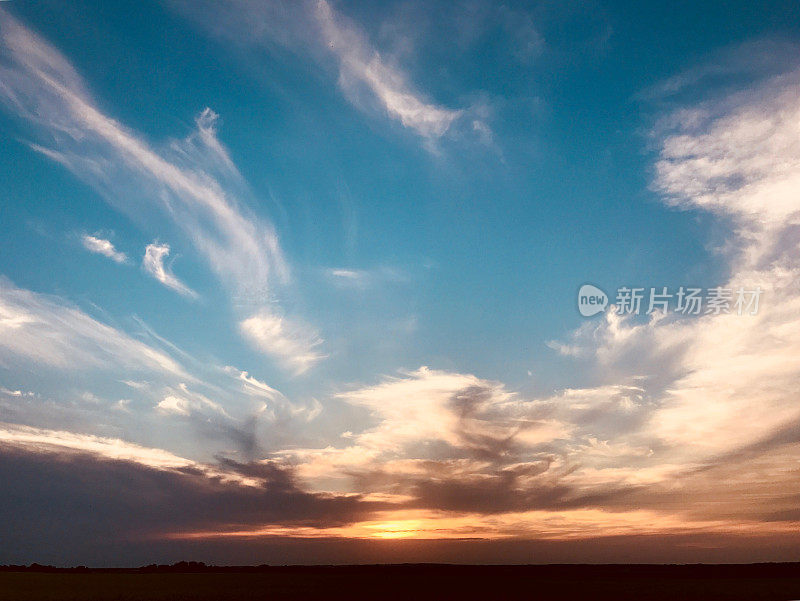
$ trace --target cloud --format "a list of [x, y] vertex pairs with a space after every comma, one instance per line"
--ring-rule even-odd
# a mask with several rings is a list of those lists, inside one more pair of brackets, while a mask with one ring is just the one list
[[112, 431], [135, 441], [159, 441], [168, 447], [175, 444], [201, 458], [223, 451], [250, 459], [279, 442], [283, 444], [294, 428], [301, 428], [319, 414], [321, 407], [317, 400], [301, 403], [289, 401], [279, 390], [247, 372], [196, 359], [145, 327], [139, 334], [151, 341], [150, 345], [89, 316], [60, 299], [20, 289], [0, 277], [0, 368], [14, 374], [15, 389], [0, 387], [0, 414], [6, 420], [35, 426], [72, 428], [84, 432], [106, 433]]
[[[290, 449], [272, 455], [294, 467], [298, 476], [315, 490], [355, 491], [399, 505], [378, 521], [409, 532], [436, 531], [436, 537], [467, 536], [466, 523], [472, 524], [482, 536], [573, 537], [615, 533], [752, 532], [788, 531], [788, 523], [771, 527], [763, 502], [742, 502], [742, 494], [749, 481], [754, 499], [772, 498], [772, 509], [788, 512], [797, 486], [791, 475], [798, 451], [787, 447], [777, 457], [765, 458], [760, 452], [743, 460], [720, 462], [697, 455], [693, 462], [671, 452], [646, 426], [654, 407], [643, 387], [615, 385], [586, 389], [569, 389], [544, 399], [526, 400], [498, 385], [470, 375], [424, 369], [385, 379], [377, 385], [343, 392], [338, 396], [354, 406], [367, 408], [376, 423], [360, 432], [342, 434], [346, 446], [315, 449]], [[797, 428], [781, 435], [780, 444], [786, 445], [797, 439]], [[378, 524], [353, 526], [357, 528], [381, 528]]]
[[166, 373], [179, 377], [188, 377], [181, 366], [168, 355], [92, 318], [75, 308], [66, 305], [56, 299], [18, 288], [5, 279], [0, 278], [0, 361], [6, 362], [20, 359], [63, 369], [123, 368], [132, 372], [151, 371]]
[[76, 72], [58, 52], [8, 14], [4, 14], [2, 33], [3, 48], [9, 59], [8, 65], [2, 68], [6, 83], [1, 96], [17, 113], [43, 128], [46, 133], [63, 135], [57, 148], [36, 147], [97, 187], [115, 207], [130, 215], [142, 210], [142, 206], [133, 200], [131, 187], [137, 185], [147, 191], [141, 197], [196, 239], [198, 249], [222, 278], [246, 288], [245, 277], [250, 276], [257, 285], [265, 285], [272, 267], [282, 273], [286, 270], [272, 227], [259, 221], [225, 193], [220, 179], [238, 180], [239, 176], [226, 153], [215, 137], [216, 115], [207, 109], [196, 119], [197, 131], [163, 155], [151, 148], [131, 131], [99, 111]]
[[[41, 295], [15, 287], [5, 279], [0, 279], [0, 368], [10, 370], [17, 380], [36, 393], [0, 387], [0, 411], [7, 420], [49, 427], [59, 425], [87, 432], [106, 432], [111, 428], [136, 440], [162, 440], [164, 444], [174, 444], [178, 430], [198, 457], [224, 449], [251, 458], [263, 443], [278, 440], [272, 429], [278, 421], [284, 430], [296, 424], [305, 423], [319, 411], [318, 404], [292, 403], [278, 390], [248, 373], [199, 361], [168, 342], [144, 330], [157, 346], [152, 346], [95, 319], [55, 297]], [[69, 374], [68, 385], [64, 384], [64, 373]]]
[[412, 278], [403, 270], [388, 266], [382, 266], [370, 269], [338, 268], [329, 268], [324, 270], [324, 274], [327, 280], [337, 287], [363, 290], [381, 284], [408, 284]]
[[208, 413], [230, 419], [229, 415], [221, 405], [205, 396], [196, 392], [191, 392], [185, 384], [180, 384], [178, 388], [168, 389], [165, 397], [157, 404], [156, 409], [165, 414], [173, 414], [183, 416], [190, 416], [197, 414], [203, 415]]
[[[378, 426], [359, 435], [357, 439], [360, 444], [378, 450], [399, 450], [422, 441], [440, 440], [456, 447], [469, 446], [487, 453], [502, 453], [502, 441], [510, 439], [517, 428], [523, 429], [526, 424], [512, 420], [503, 427], [497, 420], [491, 420], [483, 413], [511, 409], [512, 397], [500, 384], [483, 381], [474, 376], [433, 370], [423, 367], [400, 378], [389, 378], [376, 386], [341, 392], [337, 396], [352, 405], [366, 408], [381, 420]], [[470, 435], [482, 425], [495, 427], [494, 431], [484, 429], [485, 438]]]
[[641, 100], [652, 101], [680, 100], [683, 93], [695, 91], [701, 86], [734, 90], [745, 82], [756, 80], [761, 80], [788, 72], [797, 66], [797, 45], [786, 40], [778, 39], [762, 38], [726, 47], [715, 52], [705, 60], [641, 92], [636, 97]]
[[197, 293], [188, 287], [175, 276], [168, 267], [164, 265], [164, 259], [170, 254], [170, 247], [166, 244], [158, 244], [154, 243], [147, 245], [142, 265], [146, 272], [153, 276], [154, 278], [169, 288], [184, 296], [195, 299], [198, 297]]
[[[292, 470], [270, 461], [245, 463], [221, 457], [214, 463], [198, 463], [163, 450], [126, 443], [122, 440], [0, 424], [0, 479], [15, 486], [0, 498], [0, 512], [7, 517], [0, 524], [0, 534], [7, 543], [0, 554], [0, 561], [12, 563], [28, 557], [52, 557], [47, 549], [69, 549], [69, 555], [53, 555], [59, 563], [90, 557], [109, 556], [111, 540], [114, 562], [130, 562], [129, 554], [140, 544], [149, 558], [169, 547], [171, 541], [194, 541], [173, 549], [172, 553], [208, 552], [208, 541], [226, 539], [225, 552], [248, 539], [348, 539], [457, 538], [498, 539], [581, 540], [603, 536], [604, 548], [613, 543], [638, 550], [644, 535], [657, 535], [663, 547], [672, 537], [693, 534], [695, 540], [726, 541], [729, 523], [708, 520], [691, 522], [644, 509], [614, 513], [598, 509], [564, 508], [495, 514], [465, 511], [462, 504], [451, 505], [463, 492], [444, 491], [435, 479], [437, 503], [453, 510], [412, 509], [378, 496], [309, 493], [298, 486]], [[738, 536], [786, 536], [796, 532], [796, 523], [787, 521], [764, 524], [753, 521], [738, 521]], [[495, 490], [501, 502], [509, 490], [501, 488]], [[637, 538], [622, 542], [614, 537], [633, 535]], [[531, 494], [548, 495], [540, 489], [530, 488]], [[493, 489], [488, 485], [477, 492], [485, 494]], [[316, 556], [310, 549], [305, 561]]]
[[0, 386], [0, 394], [5, 395], [11, 397], [36, 397], [35, 393], [29, 391], [25, 391], [17, 389], [13, 390]]
[[26, 449], [31, 452], [77, 452], [94, 454], [108, 460], [134, 461], [145, 466], [155, 468], [181, 468], [191, 466], [192, 462], [161, 449], [148, 448], [118, 439], [72, 433], [67, 431], [51, 430], [0, 422], [0, 444]]
[[107, 240], [86, 234], [81, 237], [82, 244], [88, 251], [105, 256], [117, 263], [127, 263], [127, 256], [122, 252], [117, 251], [112, 243]]
[[[800, 70], [760, 79], [744, 91], [721, 94], [673, 111], [658, 122], [654, 134], [660, 149], [653, 186], [671, 207], [713, 213], [731, 229], [722, 253], [728, 269], [719, 286], [731, 288], [763, 289], [758, 315], [710, 314], [689, 318], [667, 314], [640, 323], [610, 311], [601, 322], [586, 323], [560, 348], [587, 363], [607, 382], [635, 384], [641, 390], [628, 419], [607, 432], [617, 444], [649, 448], [652, 453], [625, 461], [609, 460], [601, 471], [651, 475], [648, 486], [629, 496], [625, 503], [662, 507], [665, 511], [689, 509], [686, 499], [692, 499], [693, 517], [737, 516], [765, 520], [764, 506], [780, 507], [785, 514], [794, 487], [786, 478], [797, 461], [796, 430], [800, 415], [793, 392], [800, 383], [800, 370], [795, 359], [800, 353], [800, 250], [800, 202], [795, 191], [800, 185], [800, 104], [797, 94]], [[585, 446], [576, 457], [584, 461]], [[721, 68], [725, 73], [737, 71], [734, 67]]]
[[298, 374], [303, 373], [326, 356], [315, 350], [322, 344], [322, 340], [311, 330], [301, 324], [295, 323], [284, 317], [278, 316], [267, 311], [263, 311], [240, 322], [240, 330], [247, 340], [256, 348], [274, 357], [289, 369]]
[[219, 532], [284, 524], [315, 528], [346, 525], [368, 515], [382, 504], [366, 502], [355, 496], [319, 495], [303, 492], [295, 485], [291, 472], [268, 463], [243, 463], [221, 459], [218, 465], [199, 464], [164, 451], [133, 445], [116, 440], [0, 424], [0, 474], [5, 482], [14, 482], [13, 494], [4, 494], [0, 503], [0, 512], [6, 517], [0, 527], [5, 546], [2, 561], [17, 559], [22, 548], [69, 545], [74, 558], [111, 540], [122, 546], [143, 540], [152, 545], [184, 533], [206, 530]]
[[351, 21], [335, 11], [326, 0], [319, 0], [315, 5], [312, 13], [322, 36], [339, 65], [339, 85], [347, 95], [358, 103], [358, 97], [365, 92], [372, 95], [390, 118], [400, 121], [403, 125], [425, 138], [437, 138], [443, 136], [454, 121], [461, 115], [461, 111], [444, 108], [424, 101], [407, 82], [407, 77], [402, 71], [389, 65], [376, 49], [369, 44], [364, 33]]
[[[666, 121], [675, 127], [664, 136], [655, 185], [674, 206], [710, 211], [733, 223], [733, 231], [726, 250], [730, 268], [724, 287], [760, 287], [764, 292], [757, 316], [711, 315], [694, 321], [656, 325], [643, 332], [642, 343], [654, 338], [657, 346], [683, 344], [685, 349], [678, 367], [680, 371], [661, 410], [654, 415], [653, 428], [674, 444], [691, 439], [694, 444], [718, 452], [747, 444], [799, 417], [790, 393], [800, 381], [800, 372], [792, 358], [799, 352], [800, 318], [798, 227], [800, 204], [794, 191], [800, 184], [800, 105], [796, 92], [800, 79], [800, 70], [771, 78], [756, 88], [679, 112]], [[620, 334], [631, 328], [620, 326]]]
[[[513, 503], [498, 499], [499, 486], [507, 489], [509, 499], [517, 499], [519, 508], [525, 504], [515, 492], [521, 485], [517, 476], [544, 495], [544, 489], [552, 490], [565, 474], [565, 464], [554, 456], [546, 445], [569, 434], [568, 428], [553, 417], [552, 408], [546, 403], [521, 399], [498, 383], [482, 380], [472, 375], [433, 370], [423, 367], [398, 377], [386, 378], [379, 384], [338, 393], [337, 397], [354, 407], [367, 409], [374, 424], [358, 432], [346, 432], [347, 447], [338, 448], [286, 450], [282, 455], [297, 467], [297, 473], [312, 486], [334, 484], [347, 491], [348, 483], [361, 492], [384, 493], [405, 498], [411, 506], [435, 507], [432, 480], [450, 488], [453, 498], [464, 496], [464, 503], [478, 512], [481, 505], [488, 511], [488, 500], [494, 498], [496, 503]], [[569, 487], [563, 487], [561, 493], [573, 492]], [[529, 500], [533, 500], [534, 492], [529, 490]], [[482, 488], [486, 496], [476, 494]]]
[[[324, 0], [305, 0], [288, 6], [278, 2], [250, 3], [234, 0], [224, 4], [175, 1], [172, 5], [198, 22], [201, 26], [217, 35], [246, 46], [252, 55], [252, 47], [272, 49], [276, 45], [297, 52], [303, 52], [322, 65], [334, 64], [338, 72], [338, 86], [356, 108], [371, 114], [380, 114], [399, 123], [425, 140], [428, 148], [435, 149], [434, 142], [447, 135], [462, 118], [475, 112], [471, 109], [453, 109], [428, 100], [411, 82], [408, 73], [373, 45], [361, 27]], [[489, 125], [483, 124], [481, 135], [485, 137]]]
[[240, 370], [232, 366], [227, 366], [223, 368], [225, 372], [232, 375], [236, 378], [242, 381], [244, 390], [247, 392], [256, 396], [263, 397], [269, 400], [278, 400], [284, 398], [283, 394], [279, 391], [266, 383], [252, 376], [246, 371]]
[[77, 72], [57, 50], [21, 24], [5, 10], [0, 9], [0, 50], [6, 59], [0, 69], [0, 100], [13, 112], [35, 125], [43, 141], [30, 147], [59, 163], [93, 187], [114, 207], [140, 223], [172, 223], [195, 248], [230, 292], [237, 310], [245, 315], [257, 313], [273, 299], [273, 286], [289, 283], [289, 270], [276, 233], [271, 223], [255, 215], [246, 205], [251, 193], [217, 136], [217, 115], [209, 108], [197, 115], [195, 131], [182, 140], [173, 140], [160, 149], [154, 148], [133, 131], [102, 112], [97, 106]]
[[331, 278], [336, 278], [358, 282], [363, 281], [368, 275], [365, 271], [359, 270], [336, 268], [332, 268], [326, 271]]

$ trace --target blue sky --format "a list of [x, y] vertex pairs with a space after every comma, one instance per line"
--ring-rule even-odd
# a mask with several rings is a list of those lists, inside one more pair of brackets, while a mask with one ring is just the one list
[[[791, 290], [782, 278], [797, 267], [791, 249], [795, 214], [781, 198], [796, 163], [790, 138], [799, 24], [796, 3], [450, 3], [42, 2], [3, 2], [0, 54], [0, 265], [4, 342], [0, 344], [0, 419], [17, 442], [24, 427], [54, 445], [52, 432], [98, 437], [208, 465], [220, 459], [295, 468], [306, 494], [356, 494], [399, 504], [433, 474], [413, 472], [411, 489], [404, 486], [408, 461], [440, 461], [461, 478], [494, 477], [511, 466], [550, 464], [553, 482], [571, 478], [570, 465], [592, 466], [573, 489], [589, 496], [597, 486], [666, 486], [676, 465], [687, 467], [762, 442], [795, 419], [786, 393], [796, 374], [782, 362], [792, 354]], [[622, 319], [610, 313], [587, 321], [576, 311], [576, 289], [589, 281], [611, 293], [621, 286], [765, 286], [778, 299], [762, 322], [697, 319]], [[698, 426], [695, 453], [682, 454], [678, 423], [705, 423], [710, 432], [734, 428], [765, 402], [776, 408], [775, 420], [706, 448], [707, 431]], [[493, 464], [459, 465], [474, 451], [470, 427], [495, 441], [516, 439], [534, 420], [548, 433], [519, 442], [526, 449]], [[447, 430], [456, 398], [480, 388], [488, 396], [477, 423], [451, 436], [425, 433], [430, 421]], [[740, 362], [768, 351], [769, 359], [746, 361], [753, 381], [781, 381], [783, 393], [715, 389]], [[664, 500], [640, 501], [670, 524], [715, 516], [678, 517]], [[473, 510], [412, 505], [402, 511], [447, 511], [455, 532]], [[719, 408], [699, 417], [689, 393], [718, 400]], [[716, 345], [727, 330], [738, 346], [721, 359]], [[598, 422], [570, 412], [594, 398]], [[766, 351], [757, 339], [768, 325], [776, 336]], [[396, 470], [396, 486], [384, 486], [375, 475]], [[636, 408], [635, 415], [614, 416], [609, 404]], [[766, 119], [778, 120], [762, 135], [747, 135]], [[616, 443], [629, 450], [591, 454]], [[760, 182], [776, 186], [767, 202]], [[647, 521], [637, 513], [626, 528]], [[349, 452], [369, 459], [349, 463]]]
[[[494, 144], [486, 145], [476, 136], [436, 142], [442, 147], [429, 151], [423, 138], [377, 111], [363, 114], [335, 86], [336, 75], [285, 48], [273, 55], [233, 48], [226, 39], [213, 44], [165, 6], [134, 4], [127, 8], [46, 7], [22, 3], [11, 10], [34, 23], [69, 58], [106, 112], [157, 146], [190, 134], [195, 116], [207, 106], [220, 115], [219, 135], [249, 186], [253, 212], [274, 223], [294, 273], [292, 289], [281, 292], [324, 337], [350, 338], [354, 322], [368, 325], [363, 338], [336, 347], [335, 372], [289, 384], [318, 395], [332, 376], [347, 381], [406, 367], [437, 363], [525, 385], [528, 373], [552, 354], [543, 344], [580, 324], [573, 302], [575, 288], [588, 279], [612, 286], [620, 282], [677, 282], [694, 270], [706, 275], [705, 225], [661, 206], [648, 190], [647, 129], [652, 108], [636, 100], [637, 93], [734, 37], [705, 41], [707, 45], [679, 43], [686, 31], [663, 24], [664, 47], [689, 47], [642, 56], [636, 22], [620, 22], [627, 11], [539, 8], [544, 25], [509, 39], [502, 11], [467, 6], [457, 18], [477, 21], [462, 43], [442, 48], [423, 37], [404, 66], [408, 76], [432, 101], [457, 111], [476, 105], [488, 113]], [[12, 211], [4, 221], [10, 256], [4, 257], [3, 272], [20, 286], [97, 304], [118, 320], [135, 313], [160, 333], [190, 351], [234, 357], [273, 377], [284, 377], [256, 353], [242, 349], [215, 278], [164, 223], [137, 224], [107, 207], [97, 193], [28, 148], [14, 117], [2, 123], [8, 137], [4, 211]], [[202, 292], [203, 302], [187, 303], [134, 269], [125, 269], [84, 252], [79, 234], [104, 232], [138, 264], [143, 247], [157, 239], [170, 244], [181, 278]], [[380, 20], [407, 19], [397, 27], [412, 28], [415, 13], [423, 13], [425, 30], [457, 25], [431, 9], [387, 5], [380, 15], [364, 14], [363, 29], [379, 38]], [[328, 268], [377, 273], [369, 290], [332, 286]], [[385, 350], [372, 329], [390, 326], [416, 323], [416, 331]], [[341, 12], [357, 20], [361, 6], [341, 7]], [[518, 60], [514, 45], [530, 53]], [[201, 318], [205, 328], [186, 327]], [[697, 16], [711, 22], [715, 13]]]

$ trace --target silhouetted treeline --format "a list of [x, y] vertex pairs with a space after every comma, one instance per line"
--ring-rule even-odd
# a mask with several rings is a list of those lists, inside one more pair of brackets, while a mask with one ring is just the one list
[[86, 573], [92, 572], [149, 573], [253, 573], [276, 572], [383, 572], [424, 574], [428, 572], [437, 572], [473, 574], [477, 571], [488, 577], [495, 575], [515, 575], [559, 577], [592, 577], [603, 576], [645, 578], [679, 577], [684, 578], [695, 576], [707, 578], [767, 578], [771, 577], [800, 578], [800, 562], [783, 563], [731, 564], [556, 564], [534, 565], [472, 565], [450, 564], [387, 564], [365, 565], [282, 565], [224, 566], [208, 565], [203, 562], [183, 561], [171, 564], [153, 564], [132, 568], [91, 568], [86, 566], [60, 567], [35, 563], [28, 565], [0, 565], [0, 572]]

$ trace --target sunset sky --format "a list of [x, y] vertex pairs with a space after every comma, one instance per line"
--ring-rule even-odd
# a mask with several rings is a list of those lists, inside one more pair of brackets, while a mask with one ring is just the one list
[[[800, 549], [800, 12], [797, 2], [572, 2], [560, 3], [183, 0], [94, 2], [11, 0], [0, 4], [0, 563], [123, 565], [191, 560], [225, 563], [736, 561], [797, 560]], [[578, 289], [589, 282], [608, 295], [609, 307], [590, 318], [578, 311]], [[644, 289], [641, 312], [626, 312], [614, 306], [620, 287]], [[678, 311], [679, 289], [701, 289], [706, 303], [697, 314]], [[758, 310], [736, 311], [738, 290], [760, 291]], [[730, 305], [715, 311], [708, 300], [712, 288], [731, 291]], [[650, 310], [650, 290], [674, 294], [666, 310]]]

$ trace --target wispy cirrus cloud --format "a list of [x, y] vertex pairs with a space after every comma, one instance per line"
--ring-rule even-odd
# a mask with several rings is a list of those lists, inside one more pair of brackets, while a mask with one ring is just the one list
[[164, 265], [164, 261], [170, 252], [170, 246], [166, 244], [161, 244], [153, 243], [146, 246], [142, 264], [144, 270], [162, 284], [184, 296], [195, 299], [198, 298], [198, 294], [193, 290], [187, 286], [174, 275], [169, 267]]
[[339, 268], [332, 268], [326, 271], [328, 276], [332, 278], [355, 282], [360, 282], [367, 278], [368, 274], [362, 270], [358, 270]]
[[[202, 456], [222, 450], [248, 458], [253, 457], [263, 444], [274, 444], [273, 426], [279, 422], [284, 429], [294, 424], [305, 424], [319, 414], [321, 407], [317, 401], [292, 402], [277, 389], [246, 371], [198, 360], [144, 326], [138, 334], [144, 341], [94, 318], [60, 298], [38, 294], [17, 287], [0, 277], [0, 368], [14, 374], [14, 389], [0, 386], [0, 417], [7, 421], [49, 427], [74, 427], [83, 432], [107, 432], [109, 428], [125, 433], [134, 441], [161, 439], [166, 446], [174, 443], [176, 428], [190, 440], [200, 435], [203, 443], [199, 448], [191, 443], [192, 452]], [[65, 374], [69, 374], [69, 386], [64, 386]]]
[[102, 255], [112, 260], [117, 263], [127, 263], [128, 259], [125, 253], [118, 251], [111, 241], [91, 235], [85, 234], [81, 238], [81, 242], [84, 248], [91, 252]]
[[373, 97], [390, 118], [400, 121], [403, 125], [425, 138], [437, 138], [443, 136], [454, 121], [462, 115], [463, 111], [446, 108], [424, 101], [408, 82], [408, 76], [399, 69], [388, 64], [386, 60], [367, 40], [366, 36], [353, 22], [334, 10], [326, 0], [320, 0], [310, 5], [314, 19], [318, 25], [324, 42], [338, 62], [339, 70], [339, 84], [345, 93], [358, 104], [365, 91]]
[[755, 80], [763, 80], [790, 71], [797, 66], [797, 45], [787, 39], [771, 38], [760, 38], [720, 49], [705, 60], [640, 92], [636, 97], [642, 100], [660, 102], [680, 99], [682, 93], [694, 91], [700, 86], [721, 86], [733, 92], [745, 82]]
[[435, 142], [454, 130], [457, 122], [465, 121], [465, 131], [477, 131], [481, 139], [486, 138], [489, 127], [472, 108], [450, 108], [430, 100], [412, 84], [410, 75], [395, 61], [380, 51], [370, 40], [364, 29], [325, 0], [307, 0], [289, 5], [278, 2], [249, 3], [237, 0], [221, 3], [175, 1], [171, 4], [197, 21], [201, 26], [219, 36], [239, 44], [269, 49], [277, 45], [308, 56], [321, 65], [333, 64], [338, 74], [338, 86], [354, 106], [369, 114], [382, 115], [420, 136], [429, 149], [436, 149]]
[[[216, 134], [217, 115], [207, 108], [196, 117], [196, 130], [185, 139], [172, 141], [161, 149], [155, 149], [140, 136], [100, 110], [77, 72], [59, 52], [1, 8], [0, 51], [6, 59], [0, 70], [0, 100], [16, 114], [36, 126], [43, 140], [30, 145], [33, 149], [61, 164], [95, 188], [110, 204], [136, 221], [156, 222], [165, 218], [183, 233], [230, 292], [235, 305], [245, 319], [250, 311], [262, 314], [271, 306], [275, 285], [288, 283], [289, 271], [274, 227], [247, 208], [248, 188]], [[311, 340], [294, 340], [293, 348], [314, 347], [319, 339], [315, 332]]]
[[18, 358], [62, 369], [82, 369], [104, 367], [121, 367], [133, 371], [154, 371], [184, 378], [188, 377], [182, 366], [168, 355], [94, 319], [78, 309], [65, 304], [58, 299], [38, 294], [18, 288], [5, 279], [0, 277], [0, 361], [9, 362]]
[[367, 269], [346, 268], [342, 267], [325, 269], [324, 272], [326, 279], [338, 287], [364, 289], [379, 284], [384, 284], [388, 283], [397, 284], [409, 283], [411, 280], [411, 276], [403, 270], [387, 266], [377, 268]]

